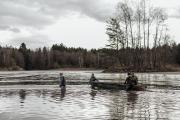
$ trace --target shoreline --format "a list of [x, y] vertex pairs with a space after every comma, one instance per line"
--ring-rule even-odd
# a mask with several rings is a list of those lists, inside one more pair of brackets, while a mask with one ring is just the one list
[[16, 71], [59, 71], [57, 70], [62, 71], [87, 71], [96, 70], [103, 71], [104, 69], [90, 68], [65, 68], [51, 69], [43, 69], [45, 70], [39, 69], [25, 70], [24, 69], [16, 70], [9, 70], [5, 68], [3, 68], [1, 69], [0, 67], [0, 72], [6, 72], [7, 71], [8, 72], [13, 71], [11, 72]]
[[129, 70], [123, 71], [115, 69], [111, 70], [105, 69], [89, 68], [62, 68], [54, 69], [38, 70], [39, 69], [31, 70], [21, 70], [23, 69], [19, 70], [13, 70], [1, 69], [0, 67], [0, 72], [6, 72], [21, 71], [102, 71], [102, 73], [126, 73], [130, 71], [130, 72], [139, 73], [172, 73], [179, 74], [180, 70], [180, 68], [175, 70], [165, 70], [159, 71], [153, 70], [155, 71], [151, 70], [153, 71], [141, 71], [131, 70], [127, 71]]
[[131, 67], [133, 68], [125, 67], [126, 68], [122, 67], [109, 67], [109, 68], [104, 70], [103, 73], [125, 73], [129, 72], [142, 73], [165, 73], [176, 72], [180, 72], [180, 66], [178, 65], [166, 65], [166, 66], [158, 68], [159, 69], [145, 68], [137, 68]]

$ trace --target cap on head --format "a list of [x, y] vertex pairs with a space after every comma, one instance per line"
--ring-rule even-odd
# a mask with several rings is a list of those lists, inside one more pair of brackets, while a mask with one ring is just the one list
[[128, 72], [128, 76], [131, 75], [133, 74], [130, 72]]

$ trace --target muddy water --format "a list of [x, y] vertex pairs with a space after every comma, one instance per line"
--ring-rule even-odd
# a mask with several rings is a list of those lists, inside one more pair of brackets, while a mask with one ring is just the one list
[[[60, 90], [57, 85], [13, 85], [9, 86], [0, 86], [0, 120], [94, 120], [111, 120], [115, 119], [120, 120], [147, 120], [151, 119], [154, 120], [158, 119], [173, 120], [179, 120], [180, 116], [180, 90], [169, 89], [150, 88], [146, 91], [133, 91], [129, 92], [123, 91], [97, 90], [93, 90], [87, 85], [68, 85], [66, 90]], [[29, 72], [23, 71], [19, 72], [0, 72], [0, 77], [1, 81], [26, 80], [53, 80], [58, 78], [59, 71], [31, 71]], [[150, 73], [148, 74], [137, 74], [139, 78], [141, 83], [151, 83], [171, 85], [176, 86], [180, 85], [180, 73]], [[91, 73], [95, 73], [96, 77], [103, 80], [118, 81], [123, 82], [123, 79], [127, 76], [124, 74], [105, 74], [100, 71], [66, 71], [64, 73], [68, 81], [69, 80], [76, 80], [87, 81]]]

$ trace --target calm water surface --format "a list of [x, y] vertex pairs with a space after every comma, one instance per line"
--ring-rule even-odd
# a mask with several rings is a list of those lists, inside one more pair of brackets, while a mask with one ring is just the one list
[[[99, 120], [140, 120], [154, 120], [158, 119], [163, 120], [179, 120], [180, 116], [180, 90], [169, 89], [149, 88], [145, 91], [133, 91], [129, 92], [123, 91], [97, 90], [92, 90], [89, 85], [68, 85], [66, 90], [60, 90], [57, 85], [15, 85], [11, 86], [0, 86], [0, 120]], [[0, 72], [1, 81], [10, 80], [26, 80], [53, 79], [57, 78], [59, 71], [35, 71], [31, 72]], [[151, 73], [147, 74], [138, 74], [141, 83], [147, 83], [168, 84], [176, 86], [179, 85], [179, 73], [159, 73], [157, 74]], [[111, 79], [118, 80], [127, 76], [124, 74], [104, 74], [99, 71], [66, 71], [65, 74], [68, 80], [87, 80], [92, 72], [94, 72], [97, 77], [101, 79]]]

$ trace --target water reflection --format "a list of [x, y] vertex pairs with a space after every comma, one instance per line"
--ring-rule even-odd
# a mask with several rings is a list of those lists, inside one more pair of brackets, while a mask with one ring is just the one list
[[132, 105], [134, 105], [136, 102], [138, 98], [138, 94], [136, 92], [138, 91], [131, 91], [127, 92], [127, 102]]
[[[26, 89], [0, 90], [0, 95], [1, 99], [0, 104], [0, 119], [5, 120], [11, 120], [8, 115], [13, 116], [18, 116], [18, 120], [23, 120], [19, 118], [33, 117], [34, 120], [38, 120], [38, 118], [42, 118], [46, 119], [53, 120], [61, 118], [65, 120], [74, 119], [82, 120], [80, 119], [93, 120], [99, 119], [108, 120], [127, 120], [162, 119], [172, 119], [172, 120], [180, 118], [180, 96], [179, 91], [171, 90], [159, 90], [157, 89], [151, 92], [147, 91], [128, 91], [130, 92], [123, 91], [95, 90], [91, 90], [89, 87], [82, 85], [78, 86], [68, 86], [67, 89], [54, 88], [48, 89], [36, 89], [32, 90]], [[3, 115], [5, 119], [1, 119]], [[64, 114], [58, 114], [62, 112]]]
[[110, 112], [110, 119], [120, 120], [124, 119], [125, 112], [126, 106], [126, 101], [124, 92], [120, 91], [121, 92], [111, 92], [112, 95], [110, 99], [111, 101], [109, 110]]
[[91, 100], [94, 100], [97, 93], [97, 90], [91, 89], [91, 92], [89, 93], [91, 96]]
[[20, 89], [19, 92], [20, 104], [20, 105], [23, 109], [24, 105], [24, 102], [26, 98], [26, 91], [24, 89]]
[[138, 109], [136, 108], [138, 99], [138, 96], [137, 91], [131, 91], [127, 93], [127, 99], [126, 108], [126, 112], [125, 116], [126, 114], [125, 118], [132, 119], [133, 120], [138, 118], [141, 119], [143, 118], [139, 117], [137, 113], [139, 113], [140, 109]]
[[[159, 95], [159, 97], [157, 97], [153, 96], [154, 93], [130, 91], [131, 92], [122, 91], [118, 91], [120, 92], [111, 92], [112, 96], [110, 98], [111, 102], [109, 107], [110, 119], [121, 120], [136, 120], [145, 119], [149, 120], [150, 119], [154, 119], [158, 118], [169, 119], [169, 115], [165, 115], [170, 113], [165, 112], [161, 113], [157, 111], [166, 111], [163, 107], [162, 109], [163, 104], [168, 102], [164, 102], [164, 103], [158, 100], [159, 99], [163, 96]], [[160, 107], [156, 108], [158, 106], [153, 106], [157, 104], [157, 102]], [[162, 115], [163, 115], [166, 117], [162, 117]], [[158, 114], [159, 116], [157, 116]], [[160, 115], [161, 117], [159, 117]]]
[[61, 94], [60, 97], [62, 101], [65, 96], [66, 91], [66, 87], [62, 87], [61, 90]]
[[22, 101], [24, 101], [26, 97], [26, 91], [24, 89], [20, 89], [22, 90], [19, 90], [19, 96]]

